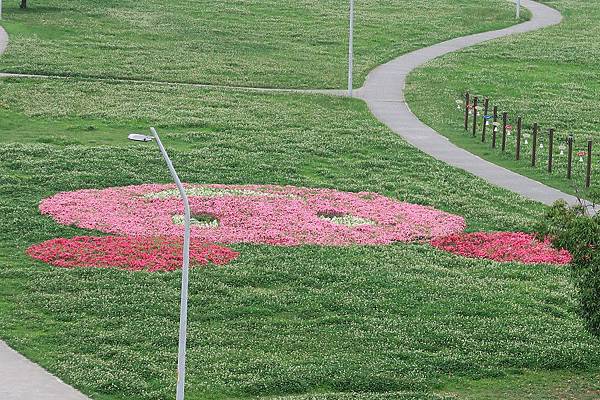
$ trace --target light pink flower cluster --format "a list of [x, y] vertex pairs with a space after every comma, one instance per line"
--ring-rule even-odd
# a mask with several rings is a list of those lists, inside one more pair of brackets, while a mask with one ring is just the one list
[[[133, 271], [145, 270], [150, 272], [163, 271], [169, 271], [180, 269], [182, 264], [182, 240], [178, 238], [132, 237], [108, 237], [81, 237], [52, 239], [30, 247], [27, 252], [31, 257], [57, 267], [71, 268], [78, 267], [115, 268]], [[237, 257], [238, 253], [225, 247], [192, 241], [190, 245], [190, 266], [206, 265], [211, 262], [217, 265], [226, 264]]]
[[563, 265], [571, 262], [572, 258], [569, 252], [563, 249], [559, 250], [552, 248], [549, 238], [539, 242], [534, 235], [520, 232], [477, 232], [479, 233], [457, 234], [432, 240], [431, 244], [440, 249], [466, 257], [491, 259], [496, 261], [517, 262], [528, 264], [538, 264], [542, 263]]
[[[240, 186], [214, 185], [186, 185], [193, 215], [214, 218], [214, 223], [197, 223], [192, 226], [192, 237], [203, 242], [216, 243], [256, 243], [289, 246], [305, 244], [334, 245], [369, 244], [373, 245], [431, 239], [462, 232], [465, 226], [464, 218], [428, 207], [401, 202], [370, 192], [352, 193], [326, 189], [252, 185]], [[60, 193], [41, 202], [39, 211], [51, 216], [59, 223], [121, 235], [144, 236], [181, 236], [183, 232], [181, 221], [183, 205], [172, 185], [148, 184], [144, 185], [109, 188], [101, 190], [83, 190]], [[354, 221], [345, 225], [336, 221]]]

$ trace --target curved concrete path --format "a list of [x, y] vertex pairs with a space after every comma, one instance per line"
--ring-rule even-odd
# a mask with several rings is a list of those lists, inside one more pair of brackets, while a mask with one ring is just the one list
[[376, 68], [369, 74], [363, 87], [357, 91], [357, 96], [365, 100], [374, 116], [410, 143], [424, 152], [444, 162], [469, 172], [493, 184], [510, 190], [530, 199], [549, 204], [562, 198], [572, 204], [577, 204], [577, 198], [489, 162], [453, 144], [447, 139], [420, 121], [411, 111], [405, 101], [404, 92], [406, 78], [409, 73], [423, 64], [440, 56], [493, 39], [518, 33], [528, 32], [560, 23], [562, 19], [561, 14], [556, 10], [531, 0], [522, 0], [522, 4], [532, 12], [531, 21], [500, 30], [487, 32], [454, 39], [406, 54]]
[[88, 398], [70, 386], [64, 383], [54, 376], [10, 348], [2, 341], [0, 341], [0, 399], [5, 400], [88, 400]]
[[3, 28], [4, 27], [0, 26], [0, 56], [5, 51], [8, 44], [8, 36], [6, 32]]

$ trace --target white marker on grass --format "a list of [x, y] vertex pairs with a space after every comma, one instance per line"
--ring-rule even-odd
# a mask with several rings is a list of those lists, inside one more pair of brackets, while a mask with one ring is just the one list
[[164, 159], [171, 175], [178, 189], [184, 204], [184, 222], [185, 228], [184, 232], [183, 255], [182, 276], [180, 310], [179, 342], [178, 349], [178, 375], [176, 395], [176, 400], [184, 400], [185, 378], [186, 345], [187, 333], [187, 317], [188, 295], [189, 269], [190, 237], [190, 225], [191, 213], [188, 198], [184, 188], [160, 139], [158, 134], [154, 128], [150, 128], [153, 137], [140, 134], [129, 134], [128, 139], [135, 141], [147, 142], [155, 140]]
[[145, 135], [141, 134], [131, 134], [127, 136], [129, 140], [146, 142], [151, 141], [154, 139], [150, 136]]

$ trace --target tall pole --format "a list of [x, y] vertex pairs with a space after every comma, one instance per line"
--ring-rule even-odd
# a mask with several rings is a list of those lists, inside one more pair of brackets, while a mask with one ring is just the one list
[[348, 77], [348, 94], [351, 98], [353, 95], [353, 46], [354, 24], [354, 0], [350, 0], [350, 6], [349, 29], [349, 54]]
[[2, 18], [2, 0], [0, 0], [0, 21]]
[[186, 345], [187, 327], [188, 284], [189, 278], [189, 263], [190, 241], [190, 221], [191, 215], [188, 198], [184, 188], [161, 141], [157, 132], [154, 128], [150, 128], [171, 175], [178, 189], [183, 201], [185, 214], [184, 219], [185, 229], [184, 233], [183, 254], [182, 279], [181, 286], [180, 319], [178, 353], [178, 376], [177, 383], [176, 400], [184, 400], [185, 378]]
[[516, 0], [516, 16], [517, 20], [520, 19], [521, 0]]

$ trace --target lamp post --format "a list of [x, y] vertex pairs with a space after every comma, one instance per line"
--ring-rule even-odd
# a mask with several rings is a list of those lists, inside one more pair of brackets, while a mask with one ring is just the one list
[[0, 21], [2, 18], [2, 0], [0, 0]]
[[350, 0], [350, 5], [349, 28], [349, 54], [348, 77], [348, 94], [351, 98], [353, 95], [353, 47], [354, 25], [354, 0]]
[[189, 268], [190, 236], [190, 223], [191, 213], [188, 198], [181, 182], [164, 147], [156, 130], [152, 126], [151, 130], [153, 137], [137, 134], [132, 134], [127, 137], [131, 140], [146, 142], [150, 141], [154, 138], [165, 161], [172, 177], [178, 189], [184, 204], [184, 222], [185, 228], [184, 232], [183, 255], [180, 310], [179, 340], [178, 347], [178, 376], [177, 383], [176, 400], [184, 400], [185, 380], [186, 344], [187, 330], [187, 316], [188, 294]]
[[520, 19], [521, 0], [516, 0], [516, 16], [517, 20]]

